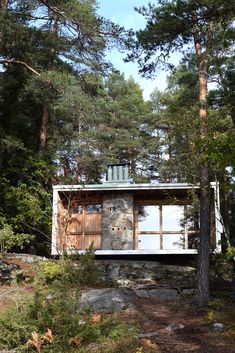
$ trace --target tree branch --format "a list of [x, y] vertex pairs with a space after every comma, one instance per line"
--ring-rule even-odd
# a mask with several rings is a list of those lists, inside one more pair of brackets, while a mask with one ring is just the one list
[[9, 59], [0, 59], [0, 64], [16, 64], [21, 65], [25, 67], [30, 71], [39, 76], [40, 76], [40, 73], [38, 72], [26, 63], [22, 61], [11, 59], [7, 60]]

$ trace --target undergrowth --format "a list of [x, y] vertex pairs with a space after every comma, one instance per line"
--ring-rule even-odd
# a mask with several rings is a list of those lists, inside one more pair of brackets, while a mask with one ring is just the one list
[[136, 325], [123, 323], [116, 316], [107, 316], [81, 311], [80, 306], [80, 285], [92, 285], [98, 278], [94, 260], [93, 252], [91, 249], [88, 254], [84, 254], [80, 263], [75, 266], [71, 259], [64, 256], [59, 261], [50, 261], [40, 264], [35, 278], [34, 291], [34, 295], [29, 296], [18, 302], [13, 306], [0, 313], [0, 349], [12, 349], [17, 348], [17, 352], [60, 353], [75, 352], [86, 353], [90, 352], [99, 353], [135, 353], [140, 351], [144, 353], [152, 352], [150, 348], [146, 347], [140, 347], [137, 337], [138, 333], [138, 329]]

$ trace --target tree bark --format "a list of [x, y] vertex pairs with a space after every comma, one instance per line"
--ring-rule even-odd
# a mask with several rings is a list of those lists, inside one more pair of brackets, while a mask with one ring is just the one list
[[46, 146], [47, 138], [47, 131], [49, 119], [49, 107], [47, 102], [44, 102], [43, 107], [43, 111], [41, 123], [40, 129], [39, 142], [39, 152], [40, 154], [44, 152]]
[[202, 162], [200, 174], [200, 238], [198, 252], [198, 262], [197, 285], [197, 295], [196, 299], [198, 308], [206, 305], [209, 299], [210, 293], [210, 183], [208, 162], [204, 156], [203, 146], [204, 144], [203, 140], [205, 139], [207, 132], [207, 99], [208, 91], [207, 87], [208, 79], [208, 63], [206, 53], [202, 53], [202, 47], [201, 43], [200, 30], [197, 25], [197, 19], [195, 19], [194, 34], [195, 49], [198, 65], [199, 98], [199, 131], [202, 142], [202, 149], [201, 154], [202, 158]]
[[0, 8], [3, 13], [6, 13], [7, 12], [9, 0], [0, 0]]
[[[47, 141], [48, 131], [48, 126], [50, 114], [49, 113], [49, 102], [51, 102], [51, 97], [52, 85], [50, 81], [49, 83], [48, 81], [46, 91], [47, 89], [47, 97], [46, 97], [44, 102], [43, 103], [43, 112], [41, 122], [39, 138], [39, 153], [42, 154], [45, 150]], [[50, 54], [48, 62], [48, 71], [53, 71], [55, 52], [54, 48], [50, 49]], [[48, 14], [52, 21], [54, 20], [54, 22], [52, 28], [52, 32], [56, 34], [58, 29], [57, 26], [57, 20], [58, 19], [54, 18], [54, 15], [50, 16], [50, 11]]]
[[205, 163], [201, 168], [200, 199], [200, 238], [198, 252], [198, 262], [197, 285], [197, 297], [196, 299], [198, 307], [202, 307], [206, 305], [209, 299], [210, 293], [210, 193], [209, 172], [208, 167]]

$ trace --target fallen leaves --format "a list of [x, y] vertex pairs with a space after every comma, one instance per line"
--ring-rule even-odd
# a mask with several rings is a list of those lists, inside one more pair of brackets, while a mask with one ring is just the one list
[[41, 336], [35, 331], [34, 330], [31, 334], [31, 338], [27, 341], [26, 345], [29, 347], [34, 347], [37, 351], [39, 353], [41, 352], [41, 348], [44, 343], [46, 342], [51, 344], [53, 342], [53, 338], [52, 331], [49, 329], [47, 329], [47, 332], [42, 336]]
[[69, 338], [68, 343], [69, 346], [74, 345], [78, 348], [80, 348], [82, 345], [82, 338], [80, 336], [77, 336]]

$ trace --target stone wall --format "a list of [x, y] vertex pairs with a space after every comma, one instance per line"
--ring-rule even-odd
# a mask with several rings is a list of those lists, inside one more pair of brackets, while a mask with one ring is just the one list
[[169, 285], [174, 287], [178, 287], [182, 289], [189, 288], [195, 288], [196, 284], [196, 271], [194, 267], [163, 264], [159, 262], [155, 261], [115, 260], [110, 260], [97, 260], [96, 263], [101, 275], [102, 281], [108, 285], [131, 287], [137, 284], [146, 285], [144, 284], [157, 285]]
[[120, 193], [119, 195], [115, 194], [106, 194], [103, 199], [103, 204], [102, 227], [103, 231], [102, 244], [102, 250], [133, 250], [133, 195], [126, 193]]

